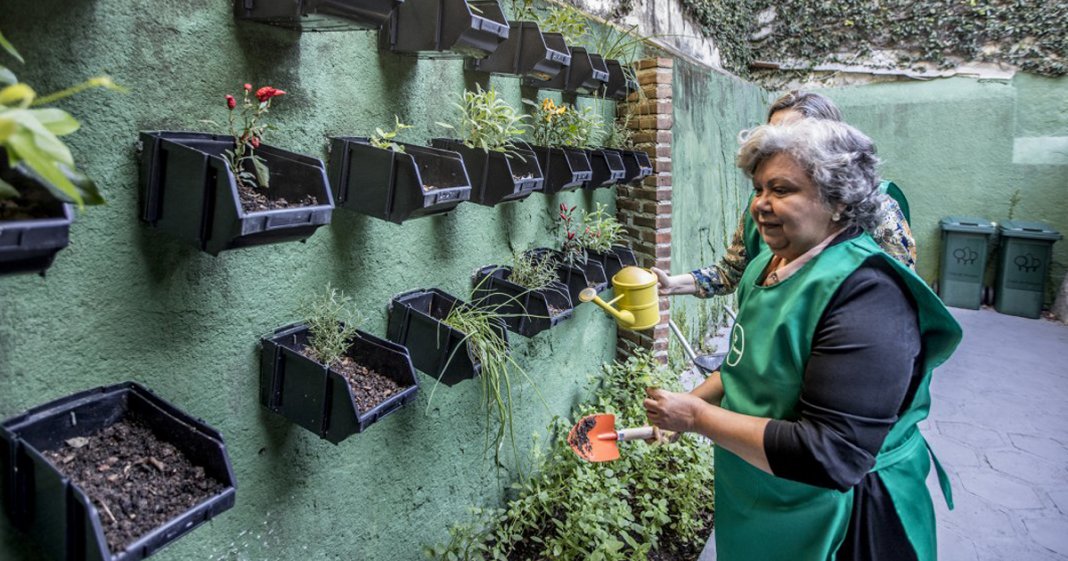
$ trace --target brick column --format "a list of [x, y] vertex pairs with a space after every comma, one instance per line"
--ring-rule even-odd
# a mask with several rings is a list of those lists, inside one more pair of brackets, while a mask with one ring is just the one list
[[[617, 186], [617, 217], [624, 227], [641, 266], [647, 268], [653, 266], [670, 271], [671, 257], [672, 186], [671, 157], [673, 115], [672, 108], [672, 58], [657, 57], [641, 60], [636, 64], [637, 78], [644, 96], [632, 93], [627, 102], [617, 105], [617, 116], [632, 114], [628, 127], [634, 130], [633, 139], [637, 147], [649, 154], [654, 166], [654, 173], [642, 181], [641, 185]], [[662, 362], [667, 361], [669, 304], [668, 298], [660, 298], [661, 323], [652, 330], [637, 332], [620, 329], [617, 342], [617, 358], [627, 357], [634, 345], [653, 350], [655, 357]]]

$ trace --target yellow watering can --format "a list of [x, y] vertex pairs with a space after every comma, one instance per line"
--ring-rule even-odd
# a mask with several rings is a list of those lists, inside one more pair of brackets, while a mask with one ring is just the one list
[[[657, 282], [657, 276], [650, 271], [634, 266], [627, 266], [611, 278], [615, 297], [607, 303], [599, 297], [594, 289], [590, 288], [583, 289], [579, 295], [579, 300], [583, 302], [592, 301], [614, 317], [620, 327], [630, 330], [644, 330], [654, 328], [660, 321]], [[618, 303], [618, 309], [612, 305]]]

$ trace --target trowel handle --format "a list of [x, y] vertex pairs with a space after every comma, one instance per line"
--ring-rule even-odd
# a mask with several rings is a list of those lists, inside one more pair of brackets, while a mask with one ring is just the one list
[[617, 431], [617, 441], [622, 441], [645, 440], [653, 438], [655, 428], [650, 426], [641, 427], [621, 430]]

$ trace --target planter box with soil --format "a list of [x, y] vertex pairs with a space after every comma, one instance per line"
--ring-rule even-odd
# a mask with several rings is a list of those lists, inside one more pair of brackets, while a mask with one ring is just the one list
[[531, 290], [510, 281], [511, 268], [491, 265], [478, 270], [473, 277], [475, 288], [472, 300], [475, 305], [491, 307], [501, 314], [509, 330], [526, 337], [532, 337], [550, 328], [571, 317], [573, 313], [572, 303], [567, 286], [561, 282], [554, 282], [550, 286], [537, 290]]
[[[407, 347], [415, 367], [430, 376], [450, 386], [478, 376], [481, 371], [481, 364], [467, 349], [467, 335], [446, 325], [443, 321], [454, 306], [471, 306], [438, 289], [418, 289], [395, 296], [390, 302], [388, 316], [387, 339]], [[501, 337], [507, 341], [507, 330], [504, 321], [496, 320], [497, 328]]]
[[363, 29], [379, 29], [395, 8], [405, 0], [236, 0], [234, 3], [236, 19], [264, 23], [293, 29], [311, 31], [345, 31]]
[[606, 59], [605, 62], [609, 75], [608, 80], [603, 86], [601, 92], [602, 96], [611, 99], [622, 101], [626, 100], [630, 93], [638, 90], [640, 86], [634, 76], [630, 68], [623, 65], [619, 60], [613, 59]]
[[78, 393], [35, 408], [0, 424], [0, 490], [5, 511], [14, 526], [32, 536], [47, 556], [57, 561], [140, 561], [234, 505], [236, 482], [223, 439], [218, 432], [133, 382]]
[[606, 149], [591, 149], [587, 151], [591, 165], [591, 178], [586, 184], [586, 189], [595, 189], [613, 186], [625, 177], [626, 171], [622, 156], [618, 151]]
[[602, 253], [591, 250], [587, 251], [588, 255], [588, 260], [597, 262], [602, 265], [607, 278], [609, 281], [623, 268], [627, 266], [638, 266], [638, 261], [636, 256], [632, 249], [622, 246], [613, 246], [609, 252]]
[[236, 181], [222, 152], [235, 146], [232, 136], [200, 133], [162, 131], [141, 133], [141, 218], [150, 225], [215, 256], [224, 250], [250, 246], [307, 239], [321, 226], [329, 223], [334, 205], [329, 189], [323, 163], [318, 159], [282, 150], [265, 144], [256, 149], [256, 154], [264, 159], [270, 171], [270, 186], [264, 190]]
[[480, 2], [477, 9], [465, 0], [407, 0], [395, 9], [379, 34], [380, 49], [397, 54], [414, 55], [431, 58], [453, 58], [460, 57], [483, 58], [494, 52], [509, 36], [510, 27], [497, 1], [491, 0]]
[[494, 151], [485, 151], [480, 148], [469, 148], [458, 140], [442, 138], [431, 140], [432, 147], [459, 153], [461, 156], [471, 182], [470, 202], [486, 206], [494, 206], [499, 203], [521, 200], [542, 189], [544, 178], [536, 156], [532, 151], [517, 147], [510, 154]]
[[571, 148], [552, 148], [523, 144], [526, 148], [535, 154], [544, 177], [542, 192], [548, 196], [563, 191], [568, 191], [577, 189], [590, 179], [592, 174], [589, 159], [584, 150]]
[[620, 151], [625, 169], [624, 177], [620, 181], [620, 183], [631, 183], [639, 181], [648, 176], [652, 175], [653, 171], [652, 164], [647, 153], [643, 151], [622, 150]]
[[550, 80], [539, 80], [530, 78], [524, 79], [524, 85], [544, 89], [554, 90], [585, 95], [593, 95], [599, 92], [609, 79], [608, 68], [600, 55], [589, 53], [584, 47], [570, 47], [571, 53], [571, 61], [567, 67]]
[[[542, 33], [536, 23], [525, 21], [511, 22], [508, 38], [490, 55], [481, 59], [474, 58], [466, 60], [466, 69], [492, 74], [528, 77], [537, 80], [548, 80], [556, 76], [570, 64], [571, 58], [570, 51], [560, 33]], [[481, 6], [481, 2], [472, 2], [473, 5]]]
[[404, 143], [395, 143], [404, 147], [405, 153], [373, 146], [366, 137], [336, 137], [331, 139], [331, 150], [329, 174], [337, 205], [342, 208], [399, 224], [408, 219], [448, 212], [471, 197], [471, 184], [465, 168], [463, 158], [456, 152]]
[[555, 259], [557, 276], [558, 280], [567, 287], [569, 299], [576, 307], [580, 302], [578, 295], [584, 288], [592, 288], [599, 293], [605, 290], [608, 286], [608, 281], [602, 263], [593, 259], [588, 259], [586, 263], [580, 263], [568, 264], [561, 252], [546, 248], [530, 249], [530, 253]]
[[418, 387], [411, 361], [406, 348], [358, 330], [340, 366], [328, 367], [313, 357], [314, 352], [307, 348], [309, 329], [301, 323], [280, 328], [262, 340], [260, 390], [261, 405], [335, 444], [354, 434], [362, 432], [375, 422], [415, 399]]
[[0, 201], [0, 276], [23, 273], [44, 273], [51, 265], [57, 253], [69, 245], [69, 228], [73, 220], [73, 206], [56, 199], [37, 176], [24, 166], [9, 167], [6, 153], [0, 150], [0, 179], [12, 186], [20, 193], [19, 197]]

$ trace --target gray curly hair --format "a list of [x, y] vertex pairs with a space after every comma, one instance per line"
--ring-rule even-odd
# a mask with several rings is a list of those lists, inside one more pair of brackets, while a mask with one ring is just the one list
[[837, 121], [843, 121], [842, 113], [830, 98], [817, 93], [801, 90], [792, 90], [781, 96], [773, 102], [768, 111], [767, 120], [770, 120], [774, 113], [783, 110], [792, 110], [796, 111], [806, 118], [814, 118]]
[[881, 221], [885, 197], [879, 188], [880, 180], [876, 169], [879, 163], [874, 142], [860, 131], [845, 123], [818, 119], [804, 119], [780, 126], [763, 125], [740, 133], [736, 165], [751, 178], [760, 164], [775, 153], [786, 152], [802, 166], [818, 188], [821, 200], [831, 208], [843, 205], [841, 216], [845, 224], [854, 224], [869, 232]]

